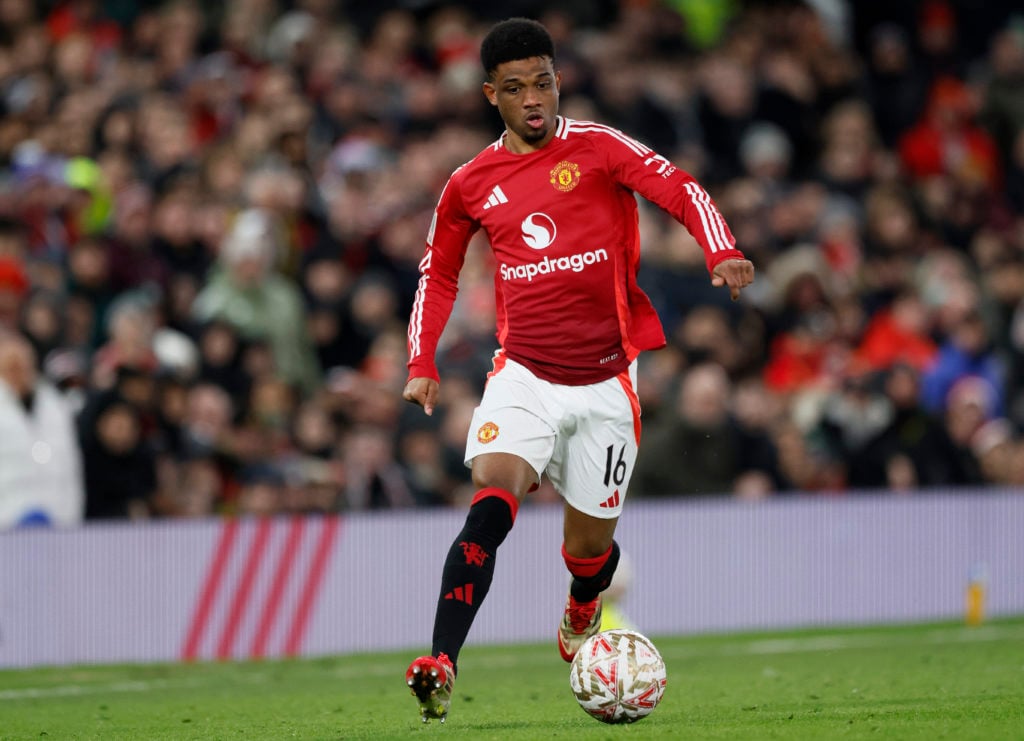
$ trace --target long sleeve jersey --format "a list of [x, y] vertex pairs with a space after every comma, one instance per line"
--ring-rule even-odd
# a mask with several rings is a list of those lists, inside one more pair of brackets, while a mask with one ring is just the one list
[[497, 261], [494, 281], [499, 351], [548, 381], [566, 385], [594, 384], [621, 373], [641, 351], [665, 346], [664, 330], [650, 301], [636, 283], [640, 252], [637, 193], [656, 204], [685, 226], [703, 248], [708, 272], [725, 260], [743, 258], [726, 223], [706, 191], [686, 172], [620, 131], [601, 124], [558, 117], [554, 139], [538, 150], [525, 154], [511, 153], [500, 138], [452, 174], [442, 193], [430, 227], [408, 331], [409, 377], [439, 377], [435, 362], [437, 344], [452, 310], [468, 243], [475, 232], [483, 228]]

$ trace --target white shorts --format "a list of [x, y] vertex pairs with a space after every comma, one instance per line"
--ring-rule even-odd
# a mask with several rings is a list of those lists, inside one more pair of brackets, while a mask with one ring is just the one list
[[577, 386], [555, 384], [538, 378], [521, 364], [503, 357], [496, 364], [498, 368], [489, 378], [480, 404], [475, 410], [468, 434], [465, 461], [468, 467], [477, 455], [495, 452], [510, 453], [525, 459], [536, 471], [538, 484], [545, 473], [566, 502], [579, 511], [595, 517], [609, 519], [619, 516], [636, 459], [640, 430], [640, 411], [636, 388], [636, 362], [617, 376], [596, 384]]

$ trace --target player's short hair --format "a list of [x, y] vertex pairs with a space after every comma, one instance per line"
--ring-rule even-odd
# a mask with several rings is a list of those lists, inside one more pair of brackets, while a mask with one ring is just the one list
[[488, 77], [492, 77], [495, 70], [501, 63], [535, 57], [546, 57], [554, 59], [554, 43], [546, 28], [540, 23], [532, 19], [517, 17], [502, 21], [493, 26], [482, 41], [480, 54], [483, 67]]

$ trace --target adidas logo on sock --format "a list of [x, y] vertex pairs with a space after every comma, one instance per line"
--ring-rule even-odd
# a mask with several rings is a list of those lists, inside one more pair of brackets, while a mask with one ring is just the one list
[[613, 495], [599, 505], [602, 508], [614, 508], [620, 505], [620, 495], [619, 490], [616, 489], [613, 494]]
[[487, 200], [483, 205], [483, 209], [486, 210], [490, 208], [501, 204], [508, 203], [509, 200], [500, 187], [497, 184], [492, 190]]
[[472, 605], [473, 583], [468, 583], [461, 587], [457, 587], [443, 596], [445, 600], [453, 600], [462, 602], [468, 605]]

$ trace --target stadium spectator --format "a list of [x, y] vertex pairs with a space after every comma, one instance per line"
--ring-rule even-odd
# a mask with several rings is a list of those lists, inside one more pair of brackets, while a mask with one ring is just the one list
[[751, 374], [736, 381], [730, 403], [730, 413], [736, 429], [741, 472], [734, 483], [733, 492], [744, 498], [759, 498], [793, 489], [792, 484], [782, 475], [777, 445], [773, 436], [785, 409], [781, 397], [770, 392], [761, 377]]
[[100, 392], [83, 410], [78, 422], [81, 445], [84, 460], [86, 504], [85, 514], [88, 519], [108, 519], [115, 518], [148, 519], [152, 513], [153, 500], [158, 488], [155, 454], [145, 436], [143, 411], [125, 398], [115, 389]]
[[822, 399], [818, 420], [811, 433], [812, 439], [817, 440], [832, 461], [842, 468], [844, 484], [854, 488], [867, 486], [863, 476], [863, 460], [870, 442], [891, 424], [894, 412], [889, 400], [877, 387], [871, 374], [865, 369], [853, 368], [842, 381], [839, 388], [830, 392]]
[[18, 328], [23, 300], [30, 287], [29, 279], [26, 274], [20, 258], [11, 256], [5, 257], [0, 255], [0, 329], [13, 331]]
[[930, 366], [934, 360], [938, 350], [931, 336], [930, 316], [927, 308], [913, 289], [909, 286], [895, 295], [889, 305], [878, 309], [868, 323], [856, 349], [856, 361], [864, 367], [875, 370], [886, 370], [896, 363], [905, 363], [922, 370]]
[[995, 417], [995, 400], [992, 387], [983, 379], [973, 376], [965, 376], [956, 381], [949, 390], [943, 409], [944, 429], [951, 443], [949, 451], [951, 464], [947, 479], [948, 484], [981, 484], [984, 480], [977, 454], [978, 435]]
[[922, 395], [925, 406], [933, 412], [941, 412], [945, 407], [954, 386], [963, 378], [973, 378], [987, 387], [986, 417], [1001, 416], [1005, 410], [1005, 368], [995, 353], [985, 319], [977, 309], [969, 309], [952, 328], [947, 338], [939, 348], [933, 363], [928, 366], [922, 380]]
[[743, 473], [739, 433], [730, 415], [731, 383], [723, 367], [713, 362], [700, 362], [685, 372], [680, 382], [674, 414], [663, 416], [659, 424], [645, 431], [645, 439], [637, 459], [632, 487], [639, 496], [719, 495], [732, 493], [739, 476]]
[[990, 135], [975, 122], [975, 104], [965, 83], [955, 77], [943, 76], [933, 81], [923, 116], [918, 122], [902, 135], [899, 144], [900, 157], [910, 176], [916, 179], [945, 174], [977, 188], [993, 191], [1000, 186], [1000, 168], [997, 148]]
[[346, 509], [356, 510], [409, 507], [417, 504], [417, 495], [424, 496], [428, 492], [416, 492], [408, 479], [407, 473], [395, 458], [393, 438], [389, 430], [367, 425], [360, 425], [344, 435], [341, 442], [346, 476], [344, 503]]
[[1008, 27], [1000, 30], [993, 35], [988, 58], [988, 70], [990, 77], [985, 86], [980, 114], [980, 120], [995, 142], [1004, 163], [1011, 161], [1015, 142], [1024, 127], [1024, 106], [1021, 102], [1024, 91], [1024, 43], [1019, 28]]
[[257, 463], [246, 467], [240, 472], [239, 485], [234, 511], [240, 515], [271, 516], [284, 510], [284, 493], [285, 479], [283, 474], [275, 465], [264, 463]]
[[878, 430], [863, 447], [859, 456], [848, 468], [848, 483], [853, 488], [874, 488], [894, 485], [893, 474], [902, 471], [906, 480], [908, 464], [912, 469], [911, 488], [939, 486], [952, 479], [952, 444], [947, 435], [940, 416], [933, 414], [923, 407], [920, 400], [920, 369], [909, 363], [896, 362], [878, 380], [891, 410], [891, 415], [882, 429]]
[[276, 370], [283, 378], [308, 392], [312, 391], [320, 380], [320, 369], [307, 334], [304, 320], [302, 298], [294, 284], [277, 271], [275, 264], [281, 254], [281, 244], [276, 234], [277, 222], [269, 213], [251, 208], [240, 215], [220, 248], [219, 268], [210, 275], [207, 285], [196, 296], [194, 307], [195, 318], [200, 322], [221, 319], [236, 327], [244, 339], [257, 338], [268, 343]]
[[33, 345], [23, 336], [0, 327], [0, 531], [26, 525], [74, 526], [82, 521], [85, 506], [80, 451], [74, 425], [74, 410], [58, 390], [38, 373]]
[[885, 22], [874, 28], [871, 33], [865, 61], [867, 68], [866, 80], [871, 111], [883, 143], [890, 148], [896, 144], [900, 136], [916, 122], [923, 107], [927, 85], [927, 79], [911, 47], [912, 40], [907, 30], [892, 22]]
[[119, 296], [115, 304], [110, 307], [107, 316], [108, 340], [93, 353], [92, 384], [96, 389], [109, 389], [114, 385], [118, 371], [124, 367], [148, 374], [155, 373], [159, 365], [153, 344], [156, 325], [156, 318], [150, 302], [144, 295], [125, 293]]

